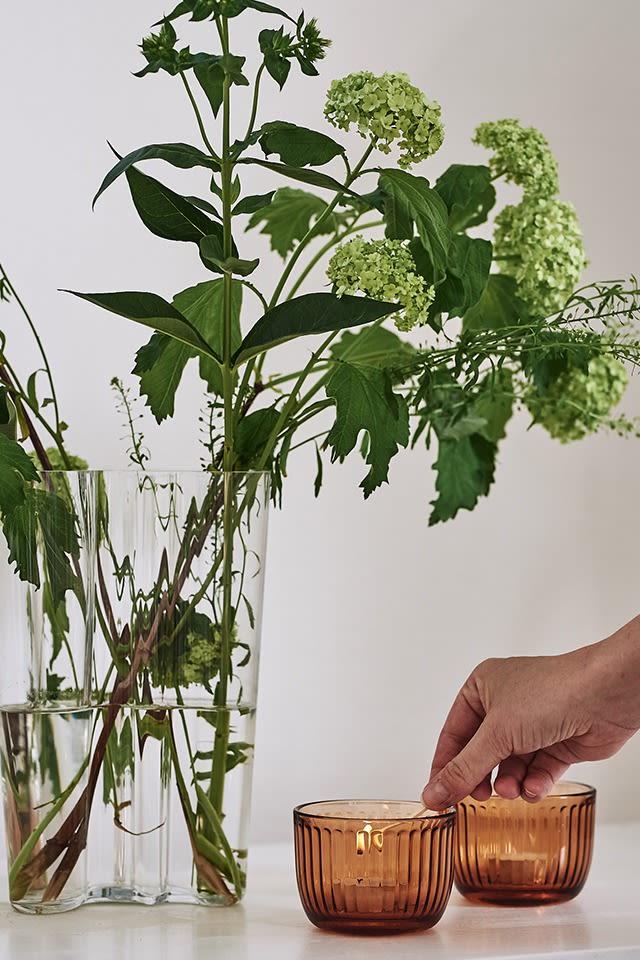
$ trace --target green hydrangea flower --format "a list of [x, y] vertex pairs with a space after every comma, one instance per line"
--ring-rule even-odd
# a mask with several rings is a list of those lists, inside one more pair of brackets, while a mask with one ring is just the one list
[[496, 121], [483, 123], [476, 128], [473, 142], [494, 151], [494, 155], [489, 161], [489, 167], [493, 177], [504, 176], [506, 180], [523, 187], [525, 195], [530, 194], [542, 198], [550, 198], [558, 193], [559, 187], [557, 162], [550, 149], [547, 139], [535, 128], [523, 128], [517, 119], [504, 119]]
[[402, 73], [385, 73], [381, 77], [365, 71], [351, 74], [332, 83], [327, 94], [324, 115], [331, 124], [346, 131], [354, 123], [362, 137], [371, 136], [377, 148], [385, 154], [389, 154], [394, 143], [400, 150], [399, 167], [406, 168], [434, 154], [443, 143], [444, 129], [440, 118], [441, 108], [438, 103], [429, 99]]
[[542, 425], [552, 437], [564, 443], [583, 438], [586, 434], [595, 432], [610, 412], [620, 401], [628, 383], [628, 376], [625, 367], [617, 358], [607, 355], [599, 355], [588, 361], [588, 372], [575, 368], [562, 375], [554, 381], [543, 395], [532, 392], [525, 400], [526, 405], [536, 422]]
[[[48, 447], [45, 452], [53, 470], [61, 470], [84, 471], [89, 469], [89, 465], [86, 460], [78, 456], [71, 454], [67, 454], [68, 465], [64, 462], [60, 451], [55, 447]], [[41, 470], [41, 465], [36, 453], [32, 452], [30, 456], [37, 468]]]
[[402, 309], [392, 316], [398, 330], [406, 331], [427, 321], [429, 308], [434, 299], [435, 291], [415, 270], [415, 263], [410, 252], [401, 241], [388, 239], [376, 240], [366, 240], [360, 235], [337, 248], [328, 265], [327, 275], [334, 285], [334, 292], [338, 295], [363, 293], [367, 296], [384, 301], [400, 303]]
[[495, 217], [496, 228], [494, 236], [494, 258], [499, 263], [501, 272], [514, 278], [517, 283], [517, 292], [534, 317], [545, 317], [562, 309], [574, 289], [587, 262], [577, 217], [573, 205], [554, 199], [543, 199], [526, 196], [520, 204], [507, 206]]

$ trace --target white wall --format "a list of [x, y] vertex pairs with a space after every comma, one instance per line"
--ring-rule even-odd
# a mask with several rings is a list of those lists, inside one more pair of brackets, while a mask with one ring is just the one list
[[[312, 499], [313, 464], [303, 457], [291, 465], [283, 511], [272, 515], [261, 677], [253, 829], [255, 839], [285, 839], [293, 803], [331, 796], [416, 796], [423, 784], [437, 733], [455, 691], [474, 664], [485, 656], [558, 651], [602, 638], [638, 612], [638, 509], [639, 443], [602, 435], [564, 448], [517, 419], [501, 451], [495, 489], [474, 513], [428, 530], [428, 504], [434, 493], [429, 456], [419, 449], [393, 464], [390, 484], [364, 504], [357, 487], [364, 470], [358, 460], [328, 470], [321, 499]], [[196, 138], [179, 84], [164, 76], [137, 80], [130, 75], [143, 64], [135, 46], [164, 9], [153, 0], [113, 0], [102, 12], [73, 0], [52, 4], [10, 4], [3, 17], [0, 189], [0, 258], [31, 308], [50, 351], [73, 448], [99, 467], [123, 462], [122, 427], [108, 385], [112, 374], [127, 375], [144, 333], [57, 290], [148, 289], [167, 296], [204, 277], [190, 249], [151, 238], [135, 217], [123, 182], [112, 188], [91, 213], [90, 199], [111, 162], [107, 139], [122, 153], [146, 143]], [[637, 222], [640, 214], [637, 186], [640, 5], [634, 0], [481, 0], [394, 0], [393, 4], [364, 4], [355, 0], [324, 0], [304, 7], [335, 41], [318, 81], [292, 81], [282, 96], [269, 86], [264, 119], [286, 118], [321, 128], [323, 95], [330, 79], [358, 69], [403, 70], [443, 107], [448, 139], [440, 154], [419, 172], [434, 178], [450, 162], [482, 162], [484, 154], [469, 143], [479, 121], [513, 115], [544, 130], [560, 162], [562, 198], [573, 201], [581, 217], [593, 278], [625, 277], [638, 268]], [[634, 798], [640, 785], [640, 737], [613, 760], [573, 771], [598, 787], [603, 820], [637, 816]], [[156, 465], [195, 463], [199, 398], [194, 385], [180, 396], [178, 418], [153, 439]], [[13, 357], [28, 365], [26, 339], [11, 330]], [[628, 394], [629, 412], [639, 412], [640, 390], [636, 380]], [[308, 345], [299, 345], [282, 358], [305, 357]]]

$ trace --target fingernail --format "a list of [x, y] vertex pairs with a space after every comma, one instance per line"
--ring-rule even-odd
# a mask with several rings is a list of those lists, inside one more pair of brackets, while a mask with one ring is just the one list
[[436, 809], [440, 809], [448, 805], [450, 794], [448, 790], [441, 781], [436, 780], [426, 786], [423, 792], [423, 799], [426, 805]]

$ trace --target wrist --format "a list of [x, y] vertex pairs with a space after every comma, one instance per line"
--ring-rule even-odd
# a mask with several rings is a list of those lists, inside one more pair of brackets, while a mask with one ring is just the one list
[[605, 639], [585, 649], [587, 654], [585, 665], [585, 689], [588, 696], [593, 696], [594, 711], [600, 714], [600, 718], [633, 730], [640, 730], [640, 616], [633, 619]]

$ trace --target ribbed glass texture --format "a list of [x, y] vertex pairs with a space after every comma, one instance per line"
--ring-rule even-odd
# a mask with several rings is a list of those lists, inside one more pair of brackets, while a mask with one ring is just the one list
[[296, 874], [301, 901], [308, 918], [317, 926], [344, 932], [381, 933], [429, 928], [438, 922], [446, 908], [452, 888], [453, 874], [452, 864], [455, 811], [424, 813], [417, 802], [341, 800], [312, 803], [294, 809]]
[[19, 526], [7, 529], [13, 555], [0, 549], [0, 634], [3, 660], [0, 672], [0, 770], [4, 796], [10, 902], [23, 913], [56, 913], [95, 901], [158, 904], [167, 901], [211, 905], [232, 904], [244, 895], [269, 490], [263, 473], [151, 472], [129, 471], [46, 472], [25, 501]]
[[555, 785], [550, 795], [534, 805], [521, 799], [508, 800], [495, 796], [481, 802], [468, 797], [458, 804], [457, 839], [455, 854], [455, 883], [458, 890], [468, 899], [506, 905], [538, 904], [569, 900], [580, 892], [586, 881], [592, 857], [595, 817], [595, 788], [579, 783], [562, 782]]

